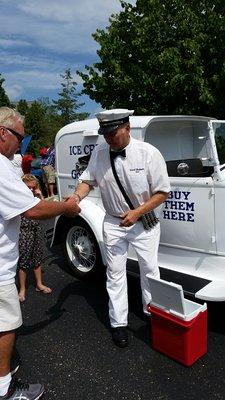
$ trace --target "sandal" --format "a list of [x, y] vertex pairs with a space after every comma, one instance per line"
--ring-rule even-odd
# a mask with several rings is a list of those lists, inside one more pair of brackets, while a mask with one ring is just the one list
[[46, 286], [42, 289], [41, 289], [37, 287], [36, 286], [36, 291], [39, 292], [43, 293], [44, 294], [51, 294], [52, 293], [52, 289]]

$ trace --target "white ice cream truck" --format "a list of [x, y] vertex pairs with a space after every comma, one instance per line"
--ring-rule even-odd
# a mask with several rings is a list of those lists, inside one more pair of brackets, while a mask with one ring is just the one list
[[[168, 172], [171, 182], [171, 192], [160, 211], [161, 229], [161, 238], [159, 252], [159, 263], [161, 274], [161, 278], [181, 284], [185, 292], [199, 299], [211, 301], [225, 301], [225, 136], [225, 122], [206, 117], [194, 116], [134, 116], [130, 118], [132, 136], [137, 139], [151, 143], [161, 151], [167, 163]], [[69, 219], [64, 216], [56, 218], [52, 239], [52, 243], [62, 243], [67, 260], [75, 275], [81, 278], [89, 278], [96, 273], [103, 273], [105, 262], [104, 246], [102, 234], [102, 224], [105, 213], [98, 188], [95, 188], [81, 204], [82, 212], [78, 217]], [[58, 133], [55, 140], [56, 152], [56, 174], [58, 190], [60, 199], [73, 192], [78, 182], [79, 177], [86, 166], [94, 147], [104, 140], [98, 133], [98, 122], [96, 118], [72, 123], [62, 128]], [[138, 274], [138, 265], [136, 255], [131, 247], [127, 264], [128, 271], [133, 274]]]

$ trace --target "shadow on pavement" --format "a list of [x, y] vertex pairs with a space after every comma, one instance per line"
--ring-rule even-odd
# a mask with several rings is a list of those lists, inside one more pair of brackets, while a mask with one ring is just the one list
[[[100, 322], [108, 329], [110, 329], [108, 314], [108, 297], [106, 289], [106, 278], [104, 272], [101, 277], [94, 277], [90, 280], [76, 280], [68, 285], [63, 289], [58, 297], [57, 303], [46, 312], [49, 315], [57, 316], [58, 314], [66, 311], [63, 305], [70, 296], [77, 295], [84, 297], [89, 305], [91, 306]], [[144, 316], [142, 306], [140, 282], [138, 278], [128, 274], [128, 294], [130, 323], [129, 326], [129, 331], [136, 337], [148, 344], [149, 344], [149, 337], [150, 323], [149, 319]], [[60, 266], [60, 268], [71, 276], [74, 276], [72, 272], [59, 250], [58, 252], [54, 252], [55, 258], [48, 264], [55, 263]], [[132, 314], [144, 323], [140, 326], [140, 322], [137, 328], [133, 327], [132, 318]]]
[[57, 314], [51, 315], [49, 319], [44, 320], [32, 325], [27, 325], [23, 324], [18, 330], [17, 333], [18, 337], [20, 335], [24, 336], [32, 334], [37, 332], [43, 329], [47, 326], [54, 322], [55, 320], [59, 319], [64, 311]]
[[87, 302], [94, 310], [97, 317], [104, 326], [109, 327], [108, 316], [108, 302], [106, 290], [104, 284], [101, 282], [95, 283], [95, 285], [91, 282], [86, 281], [86, 282], [76, 280], [66, 286], [62, 289], [54, 306], [50, 307], [46, 314], [56, 317], [66, 311], [63, 305], [69, 297], [76, 295], [85, 298]]

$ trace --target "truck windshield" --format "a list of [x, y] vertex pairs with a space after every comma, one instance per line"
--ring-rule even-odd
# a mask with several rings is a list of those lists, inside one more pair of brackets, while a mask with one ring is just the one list
[[215, 140], [217, 148], [218, 156], [220, 164], [225, 164], [225, 121], [223, 122], [213, 122], [213, 126], [215, 134]]

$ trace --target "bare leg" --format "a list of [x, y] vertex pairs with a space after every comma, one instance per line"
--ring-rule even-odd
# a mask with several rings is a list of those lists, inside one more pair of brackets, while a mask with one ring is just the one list
[[8, 332], [1, 332], [0, 335], [0, 377], [6, 376], [10, 371], [10, 361], [12, 353], [15, 340], [15, 333], [14, 331], [10, 331]]
[[46, 181], [45, 186], [45, 188], [47, 196], [48, 198], [50, 196], [50, 192], [49, 185]]
[[49, 183], [49, 190], [50, 194], [48, 195], [53, 196], [54, 196], [54, 184], [53, 183]]
[[20, 268], [18, 272], [19, 282], [19, 298], [20, 302], [24, 302], [25, 301], [26, 289], [26, 283], [27, 271], [24, 269]]
[[42, 275], [41, 266], [39, 265], [34, 268], [34, 272], [36, 281], [36, 290], [38, 291], [42, 291], [44, 293], [51, 293], [52, 291], [52, 289], [44, 285], [42, 281]]

